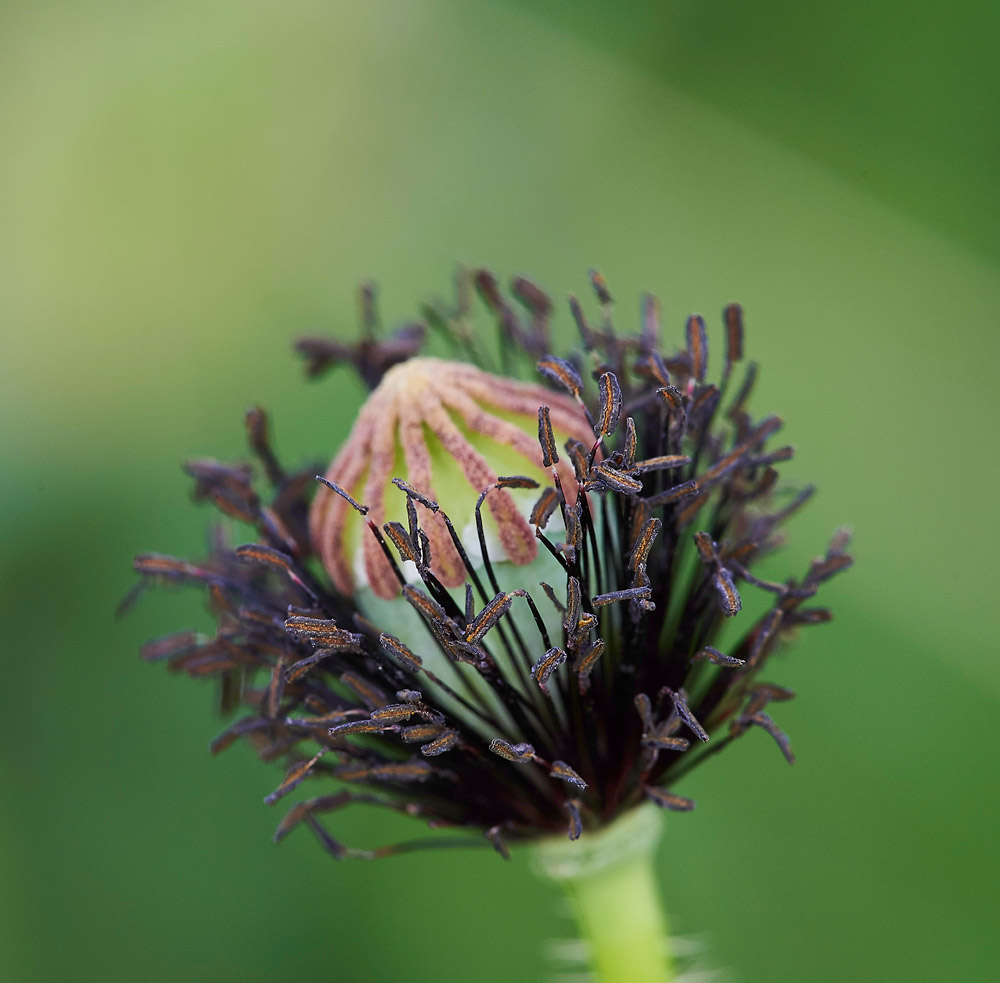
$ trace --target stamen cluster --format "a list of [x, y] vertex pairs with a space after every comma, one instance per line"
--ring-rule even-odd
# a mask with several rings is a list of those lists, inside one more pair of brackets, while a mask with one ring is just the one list
[[[214, 635], [180, 632], [146, 644], [142, 655], [197, 677], [218, 677], [223, 711], [248, 710], [211, 743], [216, 752], [246, 737], [266, 760], [285, 760], [286, 776], [266, 801], [274, 804], [307, 780], [330, 788], [295, 805], [278, 826], [276, 840], [304, 823], [333, 856], [381, 857], [425, 842], [352, 850], [333, 837], [320, 817], [353, 802], [375, 803], [439, 826], [478, 830], [505, 856], [508, 843], [599, 828], [647, 799], [667, 809], [689, 811], [695, 804], [671, 789], [691, 768], [755, 727], [768, 733], [791, 763], [790, 742], [767, 711], [793, 693], [760, 677], [773, 651], [796, 627], [830, 620], [829, 610], [808, 604], [824, 581], [850, 564], [843, 532], [800, 578], [774, 582], [751, 571], [780, 542], [779, 525], [811, 496], [811, 487], [783, 499], [775, 465], [792, 457], [792, 447], [765, 447], [782, 423], [776, 416], [753, 419], [747, 407], [756, 372], [751, 363], [734, 393], [731, 378], [743, 355], [742, 311], [736, 304], [724, 310], [725, 345], [719, 382], [708, 382], [708, 336], [701, 316], [687, 318], [684, 347], [664, 357], [657, 301], [644, 298], [638, 334], [621, 337], [613, 325], [611, 295], [599, 274], [591, 274], [600, 314], [593, 326], [571, 297], [581, 347], [565, 359], [548, 354], [551, 301], [535, 284], [520, 278], [511, 284], [517, 309], [488, 272], [460, 278], [457, 304], [427, 306], [424, 321], [479, 366], [443, 362], [466, 389], [437, 385], [439, 430], [452, 426], [443, 405], [476, 419], [472, 396], [502, 411], [533, 401], [531, 447], [502, 424], [540, 477], [466, 467], [468, 479], [482, 478], [474, 508], [474, 545], [430, 487], [427, 461], [404, 440], [418, 466], [391, 476], [385, 447], [377, 467], [353, 449], [316, 484], [314, 468], [287, 473], [272, 451], [265, 414], [256, 408], [247, 415], [250, 444], [264, 475], [260, 484], [251, 467], [201, 459], [187, 464], [197, 495], [255, 531], [255, 541], [232, 547], [219, 534], [209, 557], [198, 564], [154, 553], [135, 558], [140, 585], [160, 581], [201, 585], [217, 623]], [[355, 346], [315, 339], [299, 344], [313, 375], [349, 360], [385, 403], [384, 373], [419, 353], [424, 327], [410, 324], [389, 341], [379, 341], [372, 292], [363, 293], [365, 337]], [[413, 612], [424, 630], [414, 638], [371, 619], [338, 546], [348, 514], [362, 526], [371, 587]], [[534, 565], [500, 570], [484, 525], [484, 504], [515, 549], [525, 550], [525, 530], [549, 556], [557, 576], [530, 583]], [[497, 320], [505, 375], [490, 389], [490, 356], [470, 327], [472, 284]], [[770, 596], [768, 609], [725, 647], [719, 639], [724, 624], [740, 614], [746, 586]], [[391, 399], [395, 420], [427, 440], [414, 398], [396, 385]], [[530, 487], [539, 493], [530, 514], [514, 516], [503, 494]], [[526, 357], [551, 388], [511, 381], [512, 362]], [[396, 494], [406, 521], [385, 522], [383, 499]], [[502, 588], [512, 569], [521, 582]]]

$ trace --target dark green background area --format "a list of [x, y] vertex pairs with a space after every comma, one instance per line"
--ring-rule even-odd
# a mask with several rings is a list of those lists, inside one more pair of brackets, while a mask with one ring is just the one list
[[[798, 454], [785, 473], [821, 487], [771, 573], [797, 573], [842, 522], [855, 527], [858, 566], [826, 591], [837, 616], [775, 662], [769, 677], [800, 693], [777, 713], [800, 759], [789, 769], [762, 733], [747, 738], [678, 788], [699, 802], [694, 814], [668, 817], [660, 877], [675, 933], [703, 941], [709, 962], [741, 981], [993, 980], [997, 958], [997, 718], [995, 377], [998, 366], [997, 107], [991, 60], [999, 39], [993, 6], [735, 4], [574, 4], [216, 0], [149, 5], [91, 1], [2, 5], [0, 40], [0, 597], [4, 642], [0, 823], [0, 978], [7, 980], [545, 980], [556, 972], [545, 945], [573, 932], [554, 891], [533, 879], [523, 856], [506, 865], [488, 851], [415, 855], [376, 864], [333, 863], [303, 834], [269, 845], [280, 812], [261, 803], [279, 777], [240, 746], [213, 760], [206, 746], [217, 731], [212, 690], [138, 663], [137, 646], [149, 636], [207, 621], [197, 598], [168, 592], [149, 597], [125, 623], [111, 620], [137, 551], [198, 552], [209, 515], [189, 505], [183, 457], [242, 455], [241, 413], [253, 401], [273, 411], [278, 448], [289, 462], [333, 456], [362, 392], [345, 373], [307, 386], [288, 345], [302, 331], [354, 332], [356, 283], [377, 278], [387, 321], [408, 319], [422, 298], [448, 290], [456, 261], [533, 275], [556, 296], [585, 292], [588, 267], [604, 270], [627, 324], [644, 289], [658, 293], [674, 341], [691, 310], [706, 314], [719, 350], [718, 312], [732, 299], [745, 304], [750, 355], [763, 365], [754, 409], [781, 413]], [[420, 828], [358, 810], [335, 820], [341, 840], [368, 847]]]
[[755, 4], [737, 0], [673, 0], [661, 3], [608, 4], [602, 0], [516, 0], [520, 6], [700, 100], [751, 125], [852, 183], [997, 260], [1000, 256], [997, 167], [1000, 157], [1000, 92], [996, 84], [997, 39], [1000, 35], [1000, 7], [994, 4], [847, 0], [820, 4], [781, 0]]

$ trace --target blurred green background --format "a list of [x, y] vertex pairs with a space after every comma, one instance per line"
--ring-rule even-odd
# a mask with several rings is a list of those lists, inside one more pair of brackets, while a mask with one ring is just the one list
[[[1000, 236], [996, 59], [1000, 9], [988, 3], [667, 3], [183, 0], [170, 4], [41, 1], [0, 6], [0, 603], [5, 634], [0, 807], [0, 978], [13, 981], [536, 980], [556, 978], [545, 944], [573, 932], [554, 891], [531, 878], [523, 856], [506, 865], [488, 851], [401, 857], [379, 864], [333, 863], [302, 833], [276, 849], [268, 841], [280, 813], [261, 804], [278, 778], [241, 747], [211, 759], [213, 692], [138, 662], [139, 642], [174, 628], [206, 625], [197, 597], [161, 592], [122, 624], [111, 619], [137, 551], [198, 552], [208, 515], [189, 506], [181, 458], [242, 455], [241, 412], [253, 401], [273, 411], [279, 450], [288, 461], [333, 456], [361, 391], [346, 373], [306, 386], [288, 344], [301, 331], [354, 332], [356, 283], [377, 278], [387, 321], [408, 319], [422, 298], [447, 290], [457, 261], [533, 275], [555, 295], [584, 292], [590, 265], [606, 273], [627, 322], [645, 288], [658, 293], [675, 338], [694, 309], [716, 326], [724, 302], [745, 304], [750, 354], [764, 365], [754, 407], [783, 414], [799, 454], [785, 473], [822, 491], [793, 525], [784, 570], [799, 571], [839, 523], [854, 525], [858, 566], [827, 590], [837, 620], [811, 632], [769, 675], [800, 693], [780, 714], [800, 759], [788, 770], [765, 737], [749, 738], [679, 787], [699, 801], [695, 814], [670, 817], [660, 865], [674, 932], [703, 941], [709, 963], [740, 981], [995, 980], [998, 955], [996, 715], [1000, 706], [994, 569]], [[358, 810], [336, 820], [341, 840], [371, 846], [399, 833], [399, 824]]]

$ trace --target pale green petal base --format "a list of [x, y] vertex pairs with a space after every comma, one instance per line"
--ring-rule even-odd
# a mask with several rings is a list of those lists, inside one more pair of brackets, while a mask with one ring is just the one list
[[577, 841], [561, 840], [547, 841], [533, 848], [533, 861], [537, 872], [561, 885], [574, 912], [582, 938], [587, 945], [595, 979], [601, 983], [668, 983], [675, 980], [672, 955], [669, 950], [667, 924], [655, 878], [655, 853], [662, 829], [663, 813], [649, 803], [630, 812], [606, 829], [591, 835], [585, 834]]

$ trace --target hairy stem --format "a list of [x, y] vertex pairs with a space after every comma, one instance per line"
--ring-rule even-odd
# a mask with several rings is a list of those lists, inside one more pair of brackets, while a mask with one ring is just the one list
[[548, 841], [535, 848], [534, 861], [540, 873], [559, 884], [566, 894], [587, 948], [594, 977], [600, 983], [670, 983], [675, 979], [667, 932], [667, 920], [661, 904], [655, 878], [655, 853], [662, 825], [662, 813], [650, 804], [632, 811], [606, 829], [576, 841]]

